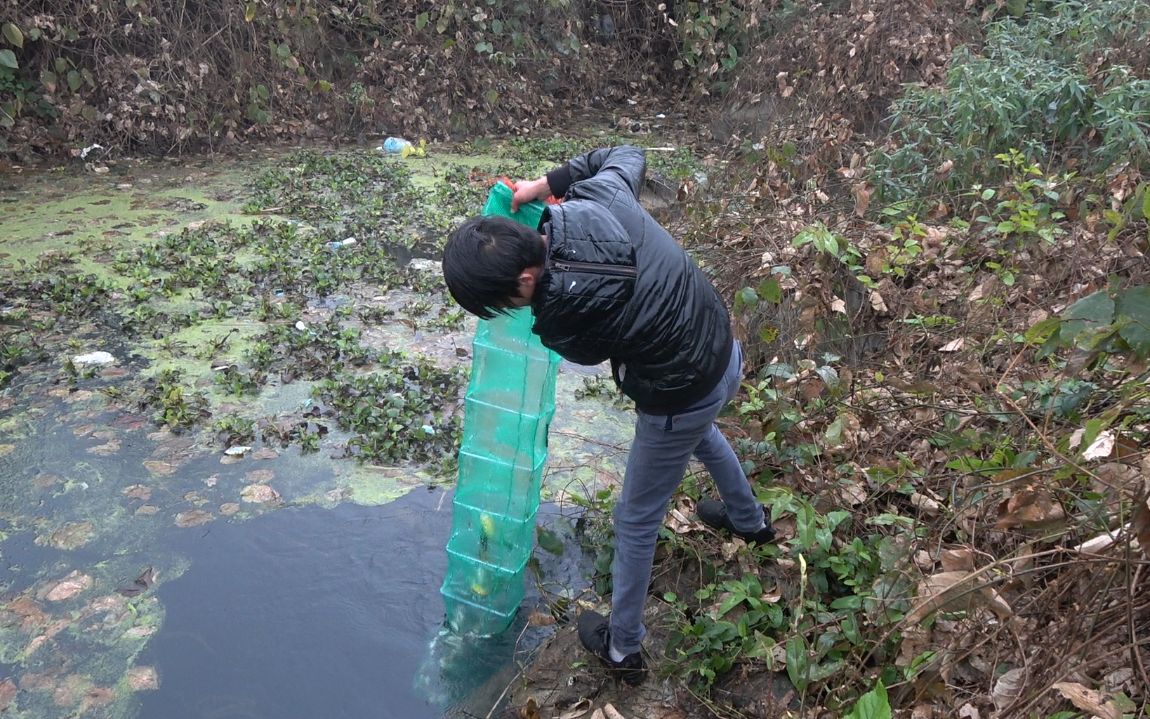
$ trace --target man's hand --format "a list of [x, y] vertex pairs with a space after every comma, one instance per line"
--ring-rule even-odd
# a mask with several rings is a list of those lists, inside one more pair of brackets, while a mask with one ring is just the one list
[[515, 186], [511, 204], [511, 208], [512, 212], [517, 212], [520, 205], [526, 203], [536, 200], [542, 200], [551, 196], [551, 192], [547, 182], [546, 175], [535, 180], [518, 182]]

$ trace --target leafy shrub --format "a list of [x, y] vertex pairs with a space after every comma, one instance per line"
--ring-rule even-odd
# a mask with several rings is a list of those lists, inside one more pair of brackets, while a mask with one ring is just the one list
[[1073, 159], [1083, 172], [1098, 171], [1125, 160], [1140, 168], [1150, 168], [1150, 79], [1145, 78], [1146, 68], [1121, 64], [1123, 48], [1150, 34], [1150, 6], [1136, 0], [1068, 0], [1054, 4], [1046, 14], [1033, 13], [1024, 21], [1005, 19], [991, 25], [982, 54], [961, 47], [955, 54], [943, 88], [911, 87], [892, 107], [892, 142], [872, 157], [875, 184], [882, 200], [891, 202], [968, 186], [1001, 175], [995, 156], [1016, 148], [1029, 160], [1040, 164]]

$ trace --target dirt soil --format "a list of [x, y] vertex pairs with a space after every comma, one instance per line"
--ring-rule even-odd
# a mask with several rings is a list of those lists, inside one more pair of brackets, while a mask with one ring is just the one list
[[682, 619], [672, 605], [660, 599], [670, 591], [681, 597], [692, 595], [704, 582], [697, 569], [705, 563], [720, 564], [726, 559], [758, 573], [765, 587], [772, 584], [787, 593], [786, 588], [796, 586], [797, 578], [789, 581], [789, 573], [774, 563], [749, 564], [753, 560], [741, 540], [727, 541], [695, 523], [684, 538], [691, 551], [670, 550], [668, 543], [660, 543], [644, 621], [649, 631], [642, 650], [650, 671], [646, 681], [634, 688], [618, 680], [580, 645], [573, 614], [586, 608], [608, 614], [610, 597], [596, 603], [580, 600], [553, 636], [541, 647], [507, 686], [505, 700], [495, 717], [527, 719], [632, 718], [653, 719], [701, 719], [725, 713], [748, 717], [777, 717], [800, 707], [798, 694], [784, 673], [769, 671], [764, 664], [741, 664], [716, 682], [709, 699], [693, 693], [680, 678], [667, 676], [673, 671], [670, 646], [672, 627]]

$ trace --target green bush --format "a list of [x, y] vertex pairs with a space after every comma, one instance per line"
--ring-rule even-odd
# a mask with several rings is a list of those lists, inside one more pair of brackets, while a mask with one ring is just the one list
[[1150, 33], [1150, 5], [1140, 0], [1066, 0], [1030, 14], [1025, 20], [1005, 19], [991, 25], [981, 54], [965, 47], [955, 53], [944, 89], [912, 87], [892, 107], [892, 142], [871, 157], [876, 188], [883, 202], [893, 202], [961, 188], [1000, 177], [1002, 170], [994, 156], [1018, 148], [1030, 162], [1047, 165], [1073, 160], [1081, 173], [1098, 172], [1125, 160], [1142, 169], [1150, 168], [1150, 83], [1143, 61], [1131, 50]]

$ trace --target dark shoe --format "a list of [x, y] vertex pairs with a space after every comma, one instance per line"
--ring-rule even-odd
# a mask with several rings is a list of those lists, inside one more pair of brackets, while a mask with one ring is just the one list
[[[700, 520], [706, 525], [712, 528], [725, 530], [743, 539], [748, 543], [765, 544], [772, 543], [775, 539], [775, 533], [768, 521], [763, 528], [750, 533], [737, 530], [732, 524], [728, 516], [725, 505], [722, 501], [707, 499], [698, 501], [696, 512]], [[762, 506], [765, 521], [768, 516], [766, 507]]]
[[616, 662], [610, 657], [610, 636], [608, 619], [594, 611], [586, 610], [578, 617], [578, 635], [581, 643], [585, 649], [594, 655], [610, 669], [612, 674], [630, 686], [637, 686], [646, 679], [647, 668], [640, 652], [631, 653], [625, 656], [622, 661]]

